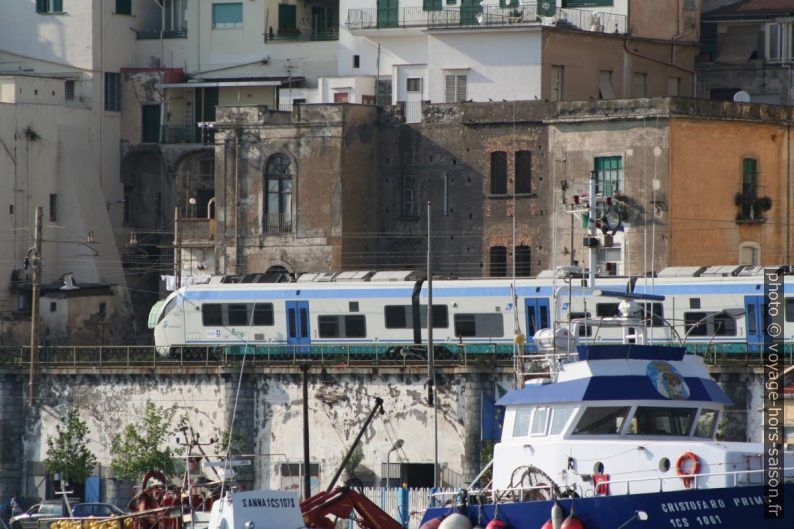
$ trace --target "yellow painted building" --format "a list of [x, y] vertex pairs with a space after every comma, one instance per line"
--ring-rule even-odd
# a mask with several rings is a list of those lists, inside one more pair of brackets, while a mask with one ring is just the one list
[[728, 264], [778, 265], [792, 263], [792, 163], [791, 111], [787, 107], [709, 102], [710, 110], [706, 115], [671, 115], [669, 138], [669, 266]]

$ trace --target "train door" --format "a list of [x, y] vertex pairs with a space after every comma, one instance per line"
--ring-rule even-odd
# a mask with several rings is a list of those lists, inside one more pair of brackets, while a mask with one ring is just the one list
[[525, 298], [526, 322], [526, 336], [530, 339], [539, 330], [551, 327], [549, 320], [549, 300], [546, 298]]
[[745, 296], [744, 300], [747, 348], [748, 352], [761, 352], [763, 349], [764, 337], [765, 317], [764, 296]]
[[311, 340], [310, 337], [309, 305], [308, 301], [286, 301], [287, 323], [287, 344], [290, 346], [298, 346], [299, 350], [308, 352]]

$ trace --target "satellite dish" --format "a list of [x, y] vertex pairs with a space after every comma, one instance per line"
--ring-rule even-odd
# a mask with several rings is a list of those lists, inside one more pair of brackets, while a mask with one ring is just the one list
[[739, 103], [748, 103], [751, 101], [750, 94], [746, 91], [742, 90], [737, 92], [736, 92], [733, 97], [733, 101]]

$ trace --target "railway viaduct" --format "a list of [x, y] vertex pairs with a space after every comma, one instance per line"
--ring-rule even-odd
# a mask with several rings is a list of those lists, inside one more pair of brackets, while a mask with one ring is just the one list
[[[244, 437], [252, 465], [238, 469], [238, 477], [245, 486], [286, 488], [301, 483], [295, 474], [302, 460], [303, 376], [300, 365], [229, 365], [161, 363], [118, 366], [101, 365], [44, 366], [37, 375], [32, 404], [28, 392], [28, 367], [23, 365], [0, 367], [0, 504], [17, 492], [45, 498], [47, 481], [41, 462], [46, 456], [48, 437], [54, 435], [60, 417], [74, 405], [89, 428], [88, 446], [100, 461], [95, 473], [100, 479], [103, 500], [122, 503], [129, 498], [132, 483], [116, 480], [109, 468], [111, 437], [140, 416], [147, 400], [163, 408], [176, 408], [204, 444], [231, 426]], [[384, 400], [384, 413], [374, 419], [362, 438], [363, 459], [355, 474], [370, 484], [379, 486], [387, 460], [414, 469], [434, 463], [437, 443], [438, 461], [446, 486], [461, 486], [478, 473], [482, 462], [481, 427], [492, 413], [482, 413], [482, 399], [513, 385], [513, 366], [497, 363], [438, 365], [436, 407], [427, 405], [427, 365], [360, 365], [324, 361], [307, 364], [308, 399], [312, 479], [325, 488], [379, 396]], [[742, 366], [711, 366], [712, 373], [735, 403], [721, 425], [722, 435], [729, 440], [760, 440], [761, 409], [763, 405], [762, 368]], [[397, 439], [404, 439], [403, 447], [389, 454]]]

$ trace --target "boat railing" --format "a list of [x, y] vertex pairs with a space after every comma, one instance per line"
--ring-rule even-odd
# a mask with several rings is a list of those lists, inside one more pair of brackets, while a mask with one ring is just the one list
[[[688, 476], [659, 476], [643, 478], [615, 479], [599, 481], [596, 487], [600, 490], [608, 490], [610, 495], [615, 495], [617, 491], [611, 490], [613, 485], [625, 484], [624, 496], [632, 494], [630, 485], [642, 482], [659, 482], [659, 492], [664, 492], [664, 482], [670, 480], [679, 481], [685, 478], [692, 479], [691, 489], [700, 489], [705, 478], [716, 477], [725, 477], [732, 478], [732, 484], [725, 483], [725, 486], [739, 487], [762, 484], [762, 480], [751, 482], [751, 475], [759, 475], [763, 478], [764, 469], [747, 469], [739, 470], [704, 473], [699, 473]], [[542, 485], [490, 489], [486, 488], [477, 489], [467, 488], [466, 491], [469, 497], [487, 496], [496, 498], [500, 501], [513, 492], [520, 495], [522, 500], [527, 497], [532, 498], [532, 493], [548, 493], [543, 497], [537, 499], [542, 500], [552, 498], [553, 485], [542, 484]], [[460, 490], [440, 491], [434, 492], [430, 495], [431, 501], [439, 500], [442, 505], [446, 503], [446, 498], [453, 498], [461, 494]], [[784, 477], [790, 471], [790, 478], [794, 473], [794, 466], [782, 468]], [[748, 479], [744, 481], [739, 480], [741, 475], [746, 475]], [[478, 477], [471, 483], [477, 482]], [[643, 489], [643, 493], [648, 491]]]
[[[659, 482], [659, 491], [664, 492], [664, 482], [670, 480], [678, 481], [684, 479], [690, 479], [692, 483], [690, 487], [695, 489], [699, 489], [704, 478], [717, 477], [729, 477], [733, 479], [732, 485], [724, 485], [736, 487], [762, 484], [762, 479], [755, 483], [751, 482], [752, 475], [761, 475], [763, 478], [764, 469], [746, 469], [741, 470], [701, 473], [689, 475], [660, 476], [644, 478], [633, 478], [621, 480], [611, 480], [599, 481], [597, 487], [604, 487], [603, 491], [611, 488], [612, 485], [626, 484], [625, 494], [631, 494], [631, 485], [640, 482]], [[794, 466], [792, 467], [785, 467], [782, 469], [784, 474], [790, 470], [794, 476]], [[747, 475], [747, 482], [739, 480], [740, 475]], [[610, 495], [615, 493], [610, 490]]]

